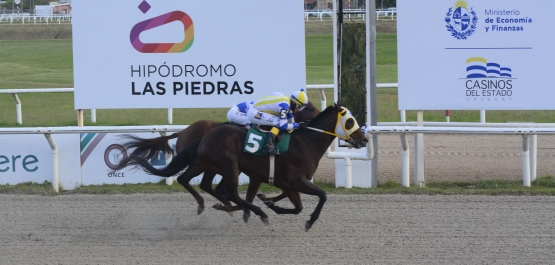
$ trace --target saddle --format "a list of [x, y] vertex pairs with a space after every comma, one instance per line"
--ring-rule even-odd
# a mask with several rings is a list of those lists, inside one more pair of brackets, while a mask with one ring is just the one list
[[[261, 152], [263, 146], [265, 143], [268, 133], [272, 126], [266, 126], [252, 125], [252, 123], [248, 129], [245, 141], [244, 152], [251, 153], [257, 155], [264, 156], [268, 155]], [[278, 139], [276, 144], [279, 154], [285, 153], [288, 149], [291, 134], [287, 133], [280, 130], [277, 137]]]

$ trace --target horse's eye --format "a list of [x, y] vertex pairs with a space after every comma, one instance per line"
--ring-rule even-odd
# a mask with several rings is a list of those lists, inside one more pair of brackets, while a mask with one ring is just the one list
[[353, 118], [349, 118], [349, 120], [348, 118], [345, 124], [345, 128], [348, 130], [349, 130], [354, 127], [354, 125], [355, 123]]

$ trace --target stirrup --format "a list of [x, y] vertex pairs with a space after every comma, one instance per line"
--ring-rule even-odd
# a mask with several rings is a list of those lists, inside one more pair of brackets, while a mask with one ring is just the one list
[[264, 147], [263, 145], [262, 152], [264, 154], [273, 155], [277, 155], [279, 154], [276, 149], [271, 147], [267, 145], [265, 145]]

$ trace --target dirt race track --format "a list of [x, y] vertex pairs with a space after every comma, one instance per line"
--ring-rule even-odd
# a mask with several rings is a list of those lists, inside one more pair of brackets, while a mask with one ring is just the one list
[[279, 216], [264, 207], [269, 216], [270, 224], [266, 226], [255, 216], [248, 223], [244, 223], [239, 212], [233, 217], [210, 208], [200, 215], [196, 215], [196, 207], [189, 194], [136, 194], [132, 195], [66, 195], [60, 196], [0, 195], [0, 264], [290, 264], [552, 264], [555, 257], [555, 197], [493, 196], [341, 195], [330, 195], [320, 218], [309, 232], [304, 232], [303, 225], [317, 203], [313, 196], [303, 196], [305, 210], [299, 215]]
[[[304, 232], [303, 225], [316, 206], [316, 197], [303, 195], [304, 209], [299, 215], [277, 215], [256, 201], [269, 216], [270, 225], [266, 226], [255, 216], [245, 225], [239, 212], [233, 217], [210, 208], [200, 215], [196, 215], [196, 204], [190, 195], [185, 193], [174, 194], [84, 195], [39, 196], [31, 195], [0, 195], [0, 264], [260, 264], [553, 264], [555, 257], [555, 196], [492, 196], [366, 195], [330, 195], [319, 219], [310, 231]], [[474, 181], [478, 179], [521, 179], [521, 136], [425, 135], [426, 181]], [[399, 135], [379, 135], [379, 182], [401, 180]], [[538, 136], [538, 176], [554, 173], [555, 136]], [[315, 177], [323, 181], [333, 181], [334, 162], [324, 157]], [[217, 201], [204, 194], [208, 206]], [[278, 204], [290, 208], [286, 200]], [[411, 137], [411, 154], [414, 148]]]

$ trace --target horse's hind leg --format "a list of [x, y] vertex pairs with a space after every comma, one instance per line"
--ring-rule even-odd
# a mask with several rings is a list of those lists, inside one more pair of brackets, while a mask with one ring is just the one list
[[[230, 202], [226, 197], [224, 193], [218, 192], [218, 190], [214, 190], [212, 184], [216, 174], [208, 170], [207, 169], [204, 173], [203, 177], [199, 186], [200, 188], [211, 195], [223, 204], [216, 204], [212, 207], [219, 210], [227, 211], [232, 217], [234, 209]], [[218, 183], [218, 188], [220, 185]]]
[[205, 207], [203, 198], [189, 183], [191, 179], [199, 175], [202, 171], [195, 170], [195, 168], [193, 167], [188, 167], [182, 174], [177, 177], [177, 181], [195, 198], [198, 204], [197, 210], [197, 214], [201, 214], [203, 211]]
[[191, 179], [203, 173], [203, 168], [198, 166], [191, 165], [179, 176], [178, 176], [177, 180], [185, 189], [191, 193], [196, 200], [198, 204], [197, 213], [200, 214], [202, 213], [205, 207], [204, 203], [204, 199], [190, 184]]
[[[245, 200], [250, 203], [253, 203], [256, 193], [259, 189], [262, 183], [257, 181], [253, 181], [252, 178], [249, 182]], [[243, 218], [244, 222], [247, 223], [250, 217], [250, 210], [246, 209], [244, 209]]]
[[[263, 212], [261, 208], [256, 206], [251, 203], [244, 200], [239, 196], [238, 191], [238, 177], [240, 172], [234, 172], [234, 170], [230, 170], [231, 173], [226, 174], [222, 174], [222, 184], [226, 185], [225, 187], [227, 191], [227, 195], [229, 196], [229, 200], [235, 203], [240, 207], [244, 209], [250, 210], [260, 217], [264, 224], [268, 224], [268, 216]], [[254, 201], [254, 197], [252, 194], [252, 198]]]

